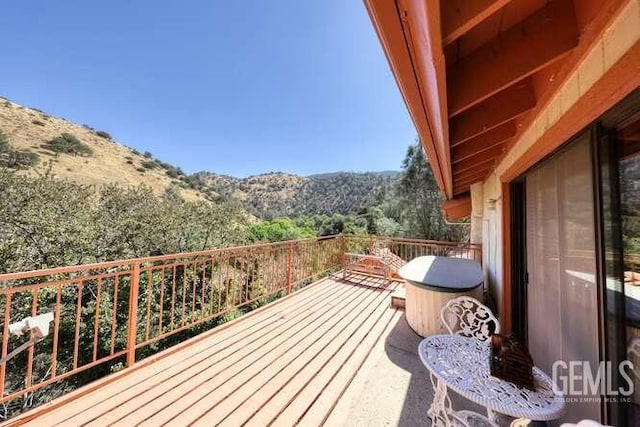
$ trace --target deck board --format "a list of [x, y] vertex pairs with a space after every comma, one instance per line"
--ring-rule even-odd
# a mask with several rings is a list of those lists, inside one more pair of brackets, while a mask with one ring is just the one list
[[380, 344], [400, 317], [400, 312], [390, 307], [390, 294], [397, 285], [379, 278], [356, 276], [344, 281], [337, 276], [317, 282], [279, 302], [273, 303], [254, 315], [250, 315], [181, 349], [72, 400], [61, 399], [61, 405], [30, 420], [30, 425], [150, 425], [294, 425], [322, 425], [356, 376], [375, 346]]

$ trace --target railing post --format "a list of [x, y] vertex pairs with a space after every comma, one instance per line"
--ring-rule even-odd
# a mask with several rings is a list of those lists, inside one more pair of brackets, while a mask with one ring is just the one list
[[340, 265], [343, 266], [345, 265], [346, 242], [346, 236], [343, 234], [341, 234], [341, 252]]
[[128, 313], [127, 336], [127, 348], [126, 363], [127, 367], [132, 366], [135, 362], [136, 343], [137, 335], [137, 310], [139, 289], [140, 269], [140, 265], [139, 261], [134, 262], [131, 276]]
[[292, 272], [293, 250], [293, 242], [289, 242], [289, 245], [287, 259], [287, 293], [288, 295], [291, 291], [292, 279]]

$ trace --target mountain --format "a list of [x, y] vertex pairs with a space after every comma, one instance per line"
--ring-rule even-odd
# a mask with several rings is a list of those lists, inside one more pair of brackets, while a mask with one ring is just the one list
[[[8, 143], [9, 152], [5, 154], [4, 163], [22, 174], [31, 175], [44, 173], [49, 169], [58, 178], [78, 183], [99, 186], [112, 183], [123, 186], [137, 186], [144, 183], [157, 194], [161, 194], [169, 189], [176, 191], [188, 200], [193, 200], [217, 197], [213, 193], [207, 194], [205, 189], [198, 189], [180, 169], [156, 159], [149, 152], [141, 153], [113, 140], [107, 132], [93, 129], [86, 125], [79, 125], [62, 118], [56, 118], [36, 109], [20, 105], [5, 98], [0, 98], [0, 129]], [[71, 137], [60, 138], [64, 133]]]
[[272, 218], [280, 216], [296, 217], [300, 216], [339, 213], [343, 214], [358, 213], [373, 202], [377, 195], [391, 188], [397, 180], [400, 172], [390, 171], [382, 172], [338, 172], [319, 174], [304, 177], [296, 175], [277, 172], [272, 172], [241, 179], [208, 172], [201, 172], [195, 175], [215, 192], [225, 197], [240, 200], [249, 211], [262, 218]]
[[37, 109], [23, 106], [0, 96], [0, 163], [17, 170], [19, 174], [30, 175], [43, 174], [50, 170], [58, 178], [81, 184], [99, 186], [107, 184], [114, 184], [126, 187], [144, 184], [158, 194], [168, 191], [177, 192], [186, 200], [237, 200], [250, 212], [261, 218], [272, 218], [280, 216], [300, 216], [337, 213], [346, 214], [359, 212], [370, 204], [378, 194], [393, 186], [401, 172], [395, 171], [369, 172], [335, 172], [312, 175], [306, 177], [280, 172], [273, 172], [242, 178], [208, 172], [187, 175], [179, 168], [154, 158], [150, 152], [141, 153], [115, 141], [107, 132], [76, 124], [62, 118], [57, 118]]

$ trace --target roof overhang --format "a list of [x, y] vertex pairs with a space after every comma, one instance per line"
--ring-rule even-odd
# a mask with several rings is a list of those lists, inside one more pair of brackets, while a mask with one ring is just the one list
[[[568, 77], [582, 62], [590, 48], [605, 29], [606, 25], [627, 0], [552, 0], [363, 0], [366, 6], [435, 176], [438, 185], [447, 200], [459, 200], [465, 205], [472, 184], [485, 181], [527, 128], [535, 124], [536, 117]], [[463, 211], [451, 208], [446, 212]]]
[[398, 2], [386, 0], [365, 0], [366, 6], [396, 80], [413, 121], [439, 187], [449, 199], [452, 195], [451, 165], [449, 160], [445, 66], [439, 20], [439, 1], [435, 0]]

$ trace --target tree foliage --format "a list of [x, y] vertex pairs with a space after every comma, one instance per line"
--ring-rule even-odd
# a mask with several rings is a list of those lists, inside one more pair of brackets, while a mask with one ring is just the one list
[[289, 218], [278, 218], [270, 221], [263, 221], [253, 225], [249, 228], [248, 233], [249, 240], [253, 242], [271, 242], [311, 238], [317, 235], [312, 225], [307, 221], [295, 221]]
[[5, 166], [14, 169], [24, 169], [33, 166], [38, 163], [39, 157], [35, 152], [15, 150], [11, 147], [8, 135], [0, 130], [0, 166]]
[[61, 135], [45, 143], [45, 147], [57, 153], [61, 153], [84, 156], [90, 156], [93, 154], [93, 150], [73, 135], [69, 133], [62, 133]]
[[469, 225], [453, 225], [447, 224], [441, 210], [443, 198], [437, 185], [432, 171], [419, 144], [415, 144], [408, 147], [400, 176], [394, 187], [390, 189], [384, 188], [378, 192], [373, 203], [366, 210], [366, 215], [368, 222], [368, 233], [373, 234], [419, 238], [431, 240], [456, 241], [465, 241], [468, 237]]
[[161, 253], [173, 253], [229, 246], [244, 242], [245, 217], [237, 204], [229, 202], [214, 204], [202, 201], [196, 202], [185, 201], [172, 192], [157, 197], [148, 187], [123, 188], [115, 186], [106, 186], [100, 189], [55, 179], [49, 174], [34, 178], [19, 176], [5, 168], [0, 168], [0, 233], [0, 272], [18, 271], [144, 256]]

